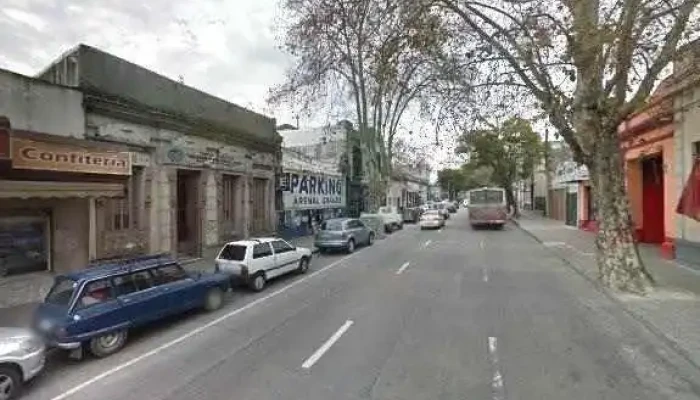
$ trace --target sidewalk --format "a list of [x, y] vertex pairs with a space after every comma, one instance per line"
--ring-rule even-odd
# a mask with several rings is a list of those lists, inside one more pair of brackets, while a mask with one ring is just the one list
[[[618, 300], [630, 314], [673, 347], [693, 364], [700, 367], [700, 273], [673, 261], [661, 258], [658, 247], [650, 245], [639, 244], [639, 252], [646, 267], [656, 282], [657, 287], [649, 296], [641, 297], [617, 293], [601, 288], [610, 297]], [[525, 210], [515, 223], [584, 276], [597, 284], [598, 271], [596, 261], [595, 234], [567, 226], [562, 222], [546, 218]]]
[[[36, 300], [38, 295], [42, 297], [49, 291], [52, 281], [52, 277], [47, 273], [39, 274], [35, 277], [23, 278], [4, 278], [5, 282], [0, 282], [0, 290], [10, 290], [12, 287], [12, 279], [31, 279], [36, 282], [37, 287], [36, 291], [41, 293], [41, 295], [33, 294], [30, 298], [26, 291], [23, 295], [20, 291], [7, 292], [15, 301], [6, 304], [0, 303], [0, 327], [24, 326], [28, 326], [34, 309], [39, 304]], [[207, 271], [212, 272], [214, 269], [214, 261], [222, 246], [215, 246], [203, 249], [201, 258], [189, 260], [180, 260], [183, 267], [190, 271]], [[295, 246], [311, 248], [315, 252], [319, 251], [313, 246], [314, 236], [305, 236], [286, 240]], [[24, 284], [26, 288], [26, 281]]]

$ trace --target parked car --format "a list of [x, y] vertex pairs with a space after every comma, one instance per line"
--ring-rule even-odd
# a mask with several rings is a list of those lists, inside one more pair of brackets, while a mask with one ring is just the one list
[[449, 219], [450, 217], [450, 213], [445, 203], [438, 203], [437, 202], [435, 210], [436, 209], [440, 212], [444, 219]]
[[222, 306], [224, 293], [230, 287], [228, 275], [218, 273], [188, 273], [169, 255], [153, 255], [95, 264], [76, 272], [57, 276], [50, 291], [35, 313], [34, 323], [37, 330], [49, 345], [64, 349], [81, 350], [86, 346], [96, 357], [105, 357], [118, 351], [125, 345], [129, 329], [173, 315], [199, 308], [215, 310]]
[[[403, 217], [395, 206], [384, 206], [379, 208], [376, 214], [382, 218], [384, 222], [384, 226], [385, 232], [389, 233], [399, 229], [403, 229]], [[361, 217], [366, 214], [364, 212]]]
[[309, 268], [312, 257], [312, 252], [309, 248], [296, 247], [281, 238], [253, 238], [253, 239], [231, 242], [224, 245], [215, 261], [216, 270], [227, 274], [233, 282], [241, 282], [247, 285], [254, 291], [262, 291], [270, 279], [292, 272], [305, 273]]
[[22, 328], [0, 328], [0, 399], [4, 400], [8, 400], [17, 398], [24, 384], [33, 378], [43, 369], [45, 361], [45, 348], [41, 339], [29, 330]]
[[439, 210], [428, 210], [421, 216], [419, 225], [421, 230], [428, 229], [439, 229], [445, 227], [445, 220], [442, 214]]
[[321, 229], [316, 235], [315, 240], [315, 246], [322, 252], [331, 249], [343, 249], [350, 253], [354, 251], [357, 245], [372, 245], [375, 238], [375, 232], [359, 219], [345, 218], [331, 219], [326, 221], [322, 224]]

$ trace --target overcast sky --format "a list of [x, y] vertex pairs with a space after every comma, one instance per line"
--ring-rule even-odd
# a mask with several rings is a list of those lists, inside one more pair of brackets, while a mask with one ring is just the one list
[[[280, 49], [281, 39], [280, 24], [282, 13], [277, 0], [46, 0], [1, 0], [3, 5], [0, 12], [0, 67], [27, 75], [34, 75], [66, 51], [80, 43], [88, 44], [150, 69], [173, 79], [183, 78], [186, 84], [240, 105], [276, 118], [279, 123], [294, 122], [295, 111], [289, 107], [270, 109], [265, 101], [269, 88], [284, 81], [284, 72], [292, 63], [292, 59]], [[312, 119], [302, 116], [301, 127], [336, 122], [337, 115], [330, 115], [328, 111], [320, 111]], [[435, 148], [431, 158], [436, 162], [451, 153], [448, 149]], [[410, 117], [404, 122], [409, 125], [418, 123]]]

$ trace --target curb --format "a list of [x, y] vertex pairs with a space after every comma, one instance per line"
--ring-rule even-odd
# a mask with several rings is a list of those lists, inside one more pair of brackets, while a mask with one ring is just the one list
[[654, 336], [674, 351], [679, 356], [692, 366], [700, 373], [700, 364], [696, 363], [688, 352], [678, 345], [676, 341], [665, 334], [652, 323], [639, 314], [630, 309], [625, 303], [620, 300], [608, 289], [595, 280], [586, 275], [583, 271], [567, 258], [560, 255], [549, 249], [540, 238], [521, 225], [514, 219], [515, 225], [541, 245], [553, 255], [564, 262], [567, 266], [577, 274], [593, 285], [594, 288], [615, 304], [617, 304], [624, 313], [639, 323], [645, 328]]

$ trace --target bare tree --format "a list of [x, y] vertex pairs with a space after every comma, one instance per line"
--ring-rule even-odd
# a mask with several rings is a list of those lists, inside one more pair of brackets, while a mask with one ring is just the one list
[[629, 207], [625, 191], [623, 166], [618, 144], [617, 128], [633, 111], [643, 105], [660, 76], [673, 60], [680, 45], [698, 32], [697, 23], [699, 0], [553, 0], [549, 1], [513, 0], [473, 1], [469, 0], [424, 0], [423, 6], [430, 4], [433, 11], [440, 10], [451, 25], [455, 48], [466, 63], [473, 66], [468, 72], [478, 80], [462, 88], [469, 91], [507, 87], [511, 93], [525, 93], [546, 113], [548, 119], [568, 145], [576, 161], [588, 167], [598, 212], [599, 230], [597, 239], [600, 280], [609, 287], [641, 294], [650, 289], [652, 281], [639, 257], [632, 233]]
[[404, 7], [401, 0], [285, 0], [284, 9], [292, 22], [286, 30], [285, 49], [298, 60], [288, 72], [286, 82], [271, 91], [270, 102], [290, 101], [307, 109], [322, 107], [324, 96], [333, 85], [337, 85], [349, 99], [349, 106], [355, 110], [365, 172], [369, 179], [372, 208], [380, 204], [387, 180], [391, 173], [393, 145], [402, 117], [410, 105], [420, 97], [439, 76], [439, 42], [444, 38], [439, 25], [440, 19], [413, 7]]

